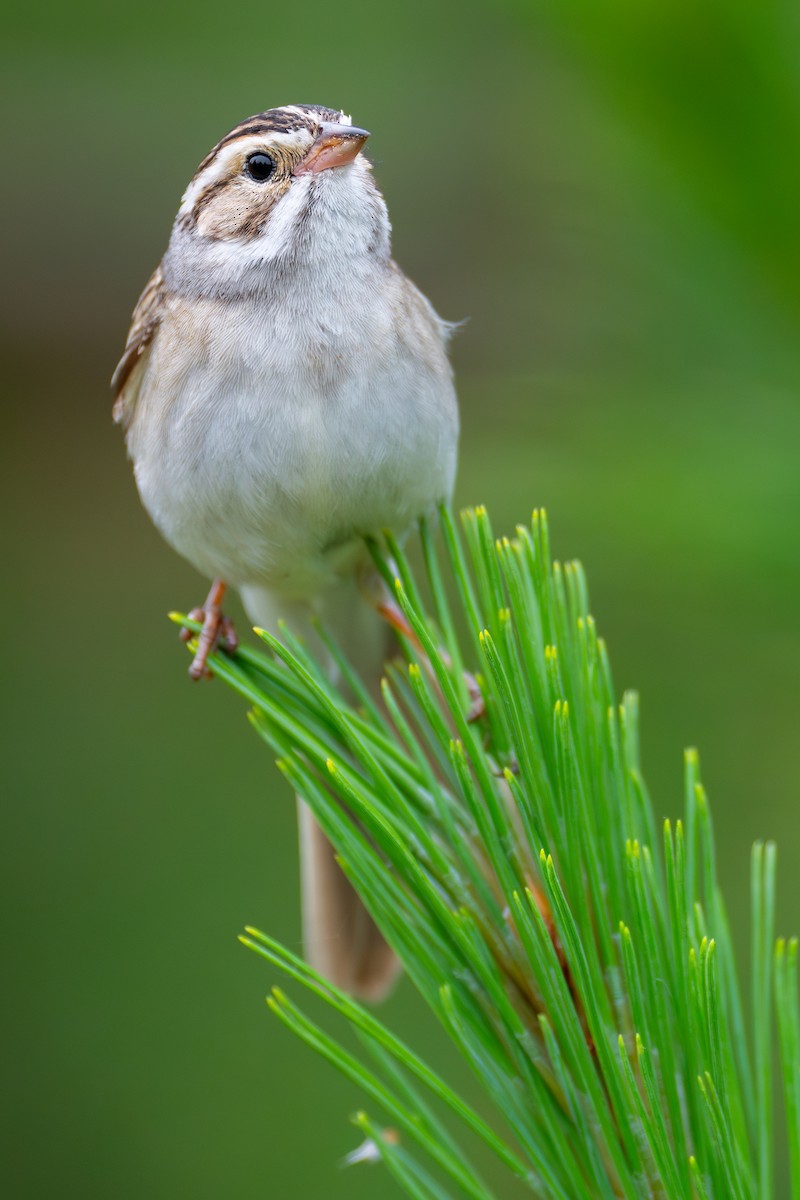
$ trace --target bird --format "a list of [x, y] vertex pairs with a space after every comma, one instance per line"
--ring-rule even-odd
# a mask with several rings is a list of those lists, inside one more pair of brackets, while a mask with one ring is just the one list
[[[453, 495], [460, 421], [448, 345], [453, 328], [393, 261], [387, 207], [362, 148], [370, 135], [341, 110], [296, 103], [266, 110], [235, 125], [202, 160], [182, 197], [165, 254], [138, 300], [122, 357], [113, 375], [114, 419], [122, 426], [141, 502], [165, 540], [212, 583], [204, 606], [192, 614], [203, 623], [190, 673], [195, 680], [209, 675], [208, 655], [218, 647], [235, 654], [238, 637], [222, 607], [226, 588], [237, 589], [252, 624], [276, 631], [280, 620], [301, 638], [312, 639], [314, 618], [323, 619], [363, 677], [379, 680], [386, 652], [385, 624], [374, 610], [382, 605], [364, 540], [390, 527], [401, 540], [422, 516]], [[298, 802], [304, 949], [308, 962], [338, 986], [365, 1000], [380, 1000], [393, 985], [398, 962], [335, 860], [334, 852], [306, 804]]]

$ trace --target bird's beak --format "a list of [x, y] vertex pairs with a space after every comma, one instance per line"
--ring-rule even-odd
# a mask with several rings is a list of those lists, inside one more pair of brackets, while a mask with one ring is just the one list
[[333, 123], [322, 123], [319, 133], [307, 154], [294, 169], [293, 175], [314, 173], [351, 163], [358, 154], [369, 136], [368, 132], [357, 127]]

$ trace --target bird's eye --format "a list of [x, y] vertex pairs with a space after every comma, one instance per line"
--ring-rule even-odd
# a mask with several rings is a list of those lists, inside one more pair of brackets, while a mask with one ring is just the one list
[[266, 181], [271, 176], [275, 169], [275, 164], [273, 159], [268, 155], [262, 152], [258, 152], [250, 155], [245, 162], [244, 171], [252, 180], [260, 183]]

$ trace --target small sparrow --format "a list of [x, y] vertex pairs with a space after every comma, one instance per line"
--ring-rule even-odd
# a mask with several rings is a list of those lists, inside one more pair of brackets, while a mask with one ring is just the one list
[[[218, 644], [233, 653], [237, 638], [221, 607], [226, 587], [238, 588], [250, 620], [273, 631], [279, 619], [308, 639], [314, 614], [326, 621], [361, 672], [378, 679], [386, 648], [363, 537], [389, 527], [402, 537], [418, 517], [451, 496], [456, 464], [459, 413], [446, 349], [450, 328], [391, 259], [387, 208], [361, 150], [369, 135], [341, 111], [308, 105], [291, 105], [256, 114], [235, 127], [204, 157], [184, 194], [166, 253], [137, 303], [124, 353], [113, 377], [115, 420], [123, 426], [141, 500], [165, 539], [213, 583], [204, 610], [194, 610], [203, 627], [190, 675], [207, 675], [206, 659]], [[380, 998], [397, 972], [394, 957], [351, 888], [308, 808], [299, 805], [305, 945], [310, 962], [340, 986], [366, 998]], [[363, 601], [364, 591], [372, 592], [373, 609]]]

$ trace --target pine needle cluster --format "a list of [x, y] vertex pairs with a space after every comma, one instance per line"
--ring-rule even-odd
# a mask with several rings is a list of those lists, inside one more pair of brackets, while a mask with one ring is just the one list
[[[473, 1070], [490, 1122], [375, 1017], [263, 932], [250, 928], [241, 940], [290, 978], [327, 1002], [331, 1015], [356, 1029], [363, 1054], [355, 1055], [276, 987], [267, 1003], [285, 1024], [361, 1087], [370, 1111], [354, 1118], [405, 1193], [420, 1200], [501, 1200], [504, 1172], [548, 1200], [772, 1200], [777, 1126], [785, 1121], [793, 1199], [800, 1200], [800, 1045], [796, 941], [774, 940], [775, 848], [759, 842], [752, 852], [752, 963], [747, 1006], [740, 987], [725, 905], [716, 880], [713, 828], [696, 752], [685, 753], [685, 816], [658, 829], [639, 763], [637, 698], [629, 691], [617, 702], [606, 647], [590, 614], [586, 582], [580, 564], [552, 562], [543, 512], [509, 538], [496, 539], [484, 508], [419, 527], [424, 569], [417, 578], [392, 536], [370, 550], [407, 623], [403, 660], [388, 665], [379, 705], [323, 630], [328, 654], [338, 663], [340, 683], [285, 629], [279, 639], [259, 630], [268, 653], [242, 648], [235, 658], [215, 655], [212, 670], [249, 703], [251, 724], [275, 754], [291, 788], [311, 806], [347, 873], [438, 1021]], [[477, 1137], [499, 1160], [490, 1187], [470, 1162], [468, 1147]], [[476, 720], [469, 675], [479, 682], [483, 710]]]

